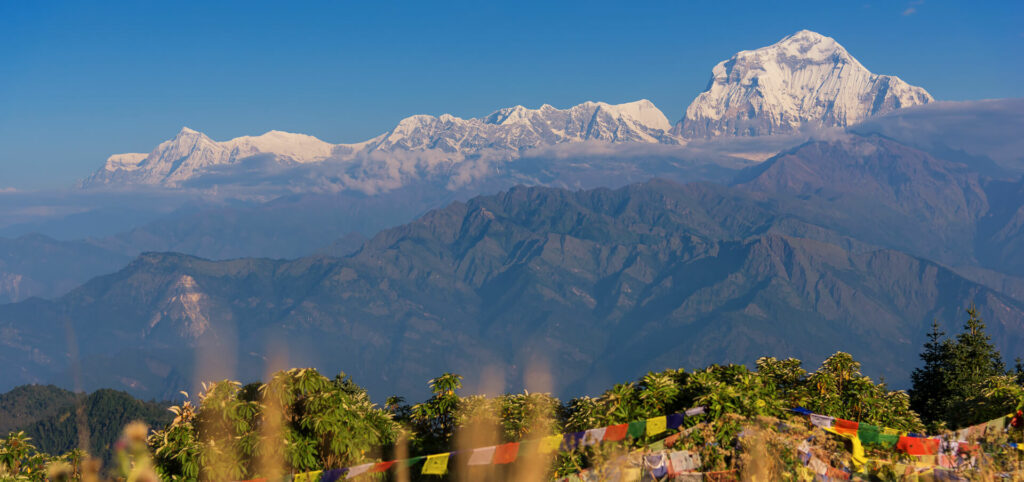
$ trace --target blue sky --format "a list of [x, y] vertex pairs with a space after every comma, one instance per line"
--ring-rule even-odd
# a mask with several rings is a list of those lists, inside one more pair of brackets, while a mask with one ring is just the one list
[[220, 140], [275, 129], [312, 134], [330, 142], [358, 142], [384, 131], [403, 117], [416, 113], [480, 116], [507, 105], [567, 107], [590, 99], [617, 103], [648, 97], [674, 121], [707, 83], [712, 66], [737, 51], [765, 46], [803, 27], [834, 37], [873, 72], [897, 75], [945, 100], [1024, 96], [1024, 2], [820, 1], [808, 2], [505, 2], [268, 2], [0, 2], [0, 187], [45, 188], [65, 186], [95, 170], [112, 153], [150, 150], [186, 125]]

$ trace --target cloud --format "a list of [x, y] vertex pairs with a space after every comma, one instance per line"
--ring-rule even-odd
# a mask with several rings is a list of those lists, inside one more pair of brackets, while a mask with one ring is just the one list
[[1024, 171], [1024, 138], [1018, 134], [1024, 131], [1024, 99], [995, 99], [976, 101], [941, 101], [897, 110], [883, 116], [870, 118], [857, 125], [849, 127], [850, 131], [861, 134], [879, 134], [930, 152], [936, 155], [949, 156], [957, 152], [976, 157], [986, 157], [1007, 168]]
[[914, 15], [917, 11], [916, 7], [924, 4], [926, 0], [913, 0], [908, 4], [908, 8], [905, 9], [902, 14], [904, 16]]

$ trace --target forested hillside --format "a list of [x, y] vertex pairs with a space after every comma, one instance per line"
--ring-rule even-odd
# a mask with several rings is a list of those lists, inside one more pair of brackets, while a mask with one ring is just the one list
[[80, 447], [80, 434], [86, 436], [89, 444], [87, 452], [109, 463], [113, 453], [113, 447], [125, 426], [131, 421], [142, 421], [155, 427], [168, 423], [173, 419], [167, 403], [146, 402], [139, 400], [124, 392], [106, 389], [98, 390], [89, 395], [79, 394], [52, 386], [27, 385], [16, 388], [0, 396], [0, 427], [3, 433], [22, 431], [32, 440], [32, 444], [41, 451], [51, 454], [61, 454]]
[[7, 433], [48, 417], [72, 405], [79, 398], [73, 392], [51, 385], [22, 385], [0, 395], [0, 433]]

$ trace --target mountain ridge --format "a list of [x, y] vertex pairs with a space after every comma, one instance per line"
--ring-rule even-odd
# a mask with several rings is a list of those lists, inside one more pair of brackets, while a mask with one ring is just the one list
[[[832, 38], [803, 29], [766, 48], [742, 51], [715, 66], [708, 87], [687, 108], [683, 119], [673, 127], [663, 112], [646, 99], [616, 105], [590, 101], [562, 110], [547, 104], [532, 110], [519, 105], [500, 109], [484, 117], [465, 119], [451, 115], [413, 115], [400, 120], [395, 127], [373, 138], [354, 144], [330, 144], [310, 136], [277, 131], [219, 142], [186, 127], [176, 137], [161, 144], [149, 154], [132, 153], [110, 156], [104, 166], [79, 184], [86, 189], [132, 184], [156, 185], [178, 189], [209, 173], [256, 159], [255, 165], [273, 171], [306, 164], [324, 164], [325, 170], [314, 175], [328, 179], [339, 178], [340, 189], [352, 189], [355, 183], [368, 192], [379, 192], [407, 184], [405, 177], [426, 173], [451, 177], [449, 188], [510, 170], [509, 164], [531, 149], [571, 144], [592, 143], [683, 146], [690, 140], [725, 135], [785, 135], [799, 133], [806, 127], [846, 127], [872, 116], [935, 100], [923, 88], [911, 86], [894, 76], [872, 74]], [[232, 183], [230, 176], [218, 178], [218, 183]]]
[[175, 187], [213, 167], [234, 164], [253, 156], [270, 155], [280, 164], [303, 164], [334, 160], [343, 162], [378, 153], [435, 151], [473, 155], [489, 152], [493, 155], [514, 156], [523, 150], [538, 146], [591, 140], [615, 143], [629, 142], [678, 144], [679, 140], [666, 133], [672, 127], [667, 118], [650, 101], [644, 100], [615, 105], [589, 101], [567, 109], [558, 109], [546, 104], [536, 110], [518, 106], [498, 110], [482, 118], [463, 119], [446, 113], [439, 116], [415, 115], [404, 118], [392, 129], [369, 140], [352, 144], [331, 144], [308, 135], [271, 131], [259, 136], [244, 136], [221, 142], [214, 141], [202, 133], [185, 127], [173, 138], [162, 143], [149, 154], [131, 153], [112, 155], [102, 168], [81, 183], [81, 187], [95, 187], [121, 182], [161, 185]]
[[[211, 261], [173, 253], [146, 253], [118, 273], [96, 278], [55, 301], [35, 300], [0, 307], [0, 331], [10, 345], [0, 356], [19, 358], [23, 371], [7, 373], [0, 383], [22, 384], [26, 377], [60, 379], [66, 351], [63, 338], [53, 334], [70, 312], [83, 349], [83, 372], [96, 375], [85, 386], [114, 386], [157, 397], [184, 387], [209, 353], [231, 357], [239, 372], [220, 375], [259, 378], [264, 361], [256, 354], [269, 343], [284, 343], [293, 363], [349, 373], [376, 393], [422, 393], [421, 380], [445, 371], [464, 373], [472, 381], [483, 367], [494, 366], [514, 385], [528, 365], [546, 358], [560, 391], [582, 393], [592, 385], [664, 366], [701, 366], [707, 362], [754, 362], [749, 357], [767, 354], [815, 359], [839, 348], [866, 355], [865, 370], [904, 383], [928, 324], [936, 318], [952, 324], [970, 302], [977, 302], [996, 339], [1008, 348], [1021, 336], [1024, 301], [999, 290], [999, 284], [1014, 287], [1013, 280], [989, 276], [991, 287], [921, 255], [934, 235], [929, 227], [910, 221], [928, 210], [941, 217], [964, 209], [953, 193], [969, 194], [976, 184], [959, 176], [962, 167], [876, 136], [807, 143], [764, 164], [753, 180], [731, 186], [656, 180], [615, 189], [577, 190], [523, 186], [434, 209], [410, 223], [382, 231], [346, 257], [313, 256], [290, 260], [246, 259]], [[919, 204], [907, 203], [920, 189], [937, 191]], [[972, 224], [984, 209], [964, 210]], [[856, 183], [821, 177], [831, 171]], [[898, 165], [913, 178], [900, 177]]]

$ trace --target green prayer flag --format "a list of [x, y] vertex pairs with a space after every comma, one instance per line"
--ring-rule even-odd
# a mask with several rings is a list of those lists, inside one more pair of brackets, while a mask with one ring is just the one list
[[408, 467], [411, 467], [417, 464], [426, 458], [425, 456], [419, 456], [417, 457], [411, 458], [406, 460], [404, 464]]
[[630, 422], [628, 426], [627, 435], [633, 438], [640, 438], [644, 436], [646, 432], [646, 422], [647, 421], [643, 420], [638, 421]]
[[880, 433], [878, 437], [878, 443], [886, 447], [891, 447], [896, 444], [899, 440], [899, 434]]
[[519, 454], [520, 457], [525, 456], [535, 455], [539, 450], [541, 443], [540, 439], [531, 439], [527, 440], [520, 441]]
[[881, 434], [880, 427], [861, 422], [858, 427], [858, 438], [864, 443], [870, 443], [875, 444], [879, 443], [879, 438]]

